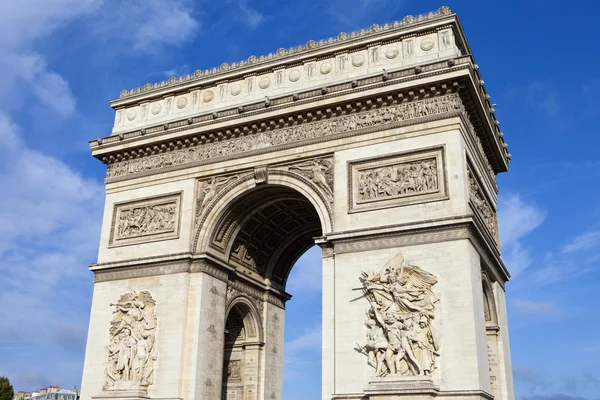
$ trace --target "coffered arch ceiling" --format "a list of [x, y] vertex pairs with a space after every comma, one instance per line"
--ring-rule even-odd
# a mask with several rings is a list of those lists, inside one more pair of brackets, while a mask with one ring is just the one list
[[314, 244], [314, 238], [322, 235], [322, 228], [318, 213], [310, 201], [297, 191], [286, 187], [275, 185], [266, 185], [255, 188], [233, 201], [221, 215], [212, 233], [210, 244], [211, 248], [222, 253], [224, 258], [233, 266], [243, 271], [245, 269], [255, 272], [284, 289], [288, 274], [298, 258]]

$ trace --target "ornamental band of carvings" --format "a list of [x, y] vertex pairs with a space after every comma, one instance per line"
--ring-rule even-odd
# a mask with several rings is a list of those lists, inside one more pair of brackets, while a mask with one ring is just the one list
[[436, 368], [436, 361], [440, 354], [440, 341], [438, 330], [433, 326], [435, 306], [439, 300], [431, 289], [437, 282], [437, 278], [419, 267], [405, 264], [404, 256], [400, 253], [393, 258], [379, 271], [363, 272], [360, 279], [363, 284], [363, 292], [370, 305], [365, 324], [367, 328], [366, 339], [363, 345], [358, 344], [357, 349], [368, 357], [368, 364], [374, 368], [378, 377], [393, 376], [430, 375]]
[[444, 157], [443, 148], [437, 148], [409, 153], [386, 156], [350, 163], [349, 171], [351, 175], [349, 185], [350, 212], [369, 209], [369, 210], [394, 206], [446, 199], [446, 187], [444, 173]]
[[113, 223], [109, 246], [116, 246], [160, 240], [177, 238], [179, 233], [179, 215], [181, 194], [179, 194], [122, 204], [116, 204], [113, 213]]
[[155, 310], [156, 303], [149, 292], [143, 291], [137, 293], [133, 291], [122, 295], [117, 303], [110, 305], [115, 307], [114, 315], [109, 329], [110, 341], [107, 347], [107, 363], [105, 374], [104, 390], [124, 389], [150, 385], [153, 383], [154, 363], [157, 358], [155, 334], [156, 335], [157, 320]]
[[498, 225], [496, 213], [491, 206], [480, 186], [473, 174], [473, 173], [469, 168], [468, 172], [469, 186], [469, 199], [476, 213], [480, 216], [489, 232], [494, 239], [497, 246], [499, 246], [499, 240]]
[[134, 159], [120, 161], [109, 164], [107, 170], [107, 178], [113, 178], [162, 168], [237, 154], [305, 140], [319, 138], [356, 130], [399, 122], [422, 117], [451, 112], [460, 112], [466, 116], [466, 111], [457, 93], [452, 93], [435, 97], [397, 104], [324, 120], [306, 123], [228, 140], [197, 145], [165, 153], [154, 154]]

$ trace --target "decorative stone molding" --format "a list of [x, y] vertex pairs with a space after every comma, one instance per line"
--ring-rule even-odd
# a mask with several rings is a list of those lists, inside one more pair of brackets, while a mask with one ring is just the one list
[[363, 295], [369, 302], [370, 306], [365, 324], [367, 328], [366, 341], [362, 345], [358, 344], [357, 349], [368, 357], [368, 364], [374, 368], [377, 377], [394, 376], [428, 376], [436, 370], [441, 343], [439, 330], [434, 326], [436, 305], [439, 301], [432, 288], [438, 281], [434, 275], [416, 266], [406, 264], [403, 254], [399, 253], [378, 270], [363, 272], [361, 278]]
[[262, 131], [256, 134], [226, 140], [194, 145], [169, 152], [145, 155], [136, 158], [108, 163], [107, 178], [113, 178], [146, 171], [156, 170], [167, 167], [223, 157], [294, 143], [297, 145], [306, 140], [327, 137], [342, 133], [355, 132], [369, 128], [391, 126], [396, 123], [434, 115], [440, 115], [454, 112], [460, 114], [467, 115], [459, 95], [455, 93], [385, 106], [347, 115], [293, 125], [285, 128]]
[[347, 169], [349, 176], [348, 188], [349, 212], [372, 210], [403, 205], [448, 199], [445, 172], [444, 149], [442, 147], [384, 156], [348, 162]]
[[103, 390], [131, 388], [152, 385], [154, 376], [154, 363], [158, 356], [155, 345], [157, 321], [155, 309], [156, 303], [149, 292], [145, 291], [139, 292], [132, 291], [121, 295], [119, 301], [115, 304], [111, 304], [115, 309], [109, 332], [110, 338], [107, 348], [107, 364], [105, 372], [105, 379]]
[[229, 274], [225, 271], [218, 267], [210, 264], [209, 262], [202, 260], [198, 261], [194, 261], [191, 263], [190, 270], [191, 273], [196, 273], [200, 272], [205, 273], [219, 280], [223, 281], [227, 281]]
[[470, 167], [468, 167], [469, 193], [469, 201], [475, 214], [479, 216], [498, 247], [500, 246], [498, 228], [498, 224], [496, 212], [492, 206], [486, 195]]
[[123, 203], [115, 203], [113, 210], [113, 217], [109, 242], [109, 247], [113, 247], [179, 238], [179, 229], [181, 192], [178, 193], [149, 198]]
[[229, 281], [227, 289], [226, 308], [227, 310], [233, 302], [240, 297], [243, 297], [252, 303], [259, 314], [260, 323], [258, 321], [259, 327], [260, 327], [264, 318], [264, 306], [263, 293], [256, 289], [250, 287], [239, 281]]
[[190, 262], [177, 262], [175, 263], [163, 263], [146, 266], [136, 266], [113, 268], [115, 269], [99, 270], [95, 271], [94, 282], [104, 282], [117, 280], [137, 278], [151, 276], [164, 275], [189, 272], [190, 268]]
[[[382, 26], [375, 24], [368, 29], [349, 33], [341, 32], [337, 37], [317, 42], [313, 40], [308, 41], [305, 45], [287, 49], [280, 48], [276, 53], [270, 53], [266, 56], [251, 56], [245, 61], [230, 64], [226, 63], [217, 68], [213, 68], [205, 71], [198, 70], [191, 74], [177, 78], [173, 76], [166, 81], [154, 84], [148, 83], [142, 87], [130, 90], [122, 90], [120, 94], [120, 98], [125, 98], [144, 93], [155, 91], [167, 87], [179, 85], [183, 83], [198, 81], [210, 76], [219, 74], [230, 71], [241, 70], [250, 65], [265, 63], [274, 60], [286, 58], [290, 56], [294, 56], [320, 48], [324, 48], [337, 45], [341, 42], [352, 41], [357, 38], [371, 36], [405, 27], [409, 25], [426, 21], [452, 14], [450, 8], [443, 6], [438, 11], [416, 16], [407, 16], [401, 21], [397, 21], [391, 24], [386, 24]], [[269, 83], [264, 78], [259, 82], [259, 86], [263, 86], [268, 87]], [[324, 72], [326, 68], [321, 67], [321, 73], [327, 73], [330, 71]], [[290, 73], [289, 80], [293, 80], [293, 74]], [[241, 92], [241, 87], [237, 93]]]
[[257, 185], [265, 183], [269, 182], [268, 181], [268, 166], [262, 166], [258, 167], [254, 167], [254, 174], [255, 184]]
[[470, 239], [471, 235], [468, 224], [461, 224], [457, 225], [444, 227], [426, 228], [418, 232], [412, 231], [366, 236], [348, 240], [334, 241], [334, 248], [335, 254], [351, 253], [358, 252], [389, 248], [402, 247], [423, 244], [435, 243], [453, 240]]

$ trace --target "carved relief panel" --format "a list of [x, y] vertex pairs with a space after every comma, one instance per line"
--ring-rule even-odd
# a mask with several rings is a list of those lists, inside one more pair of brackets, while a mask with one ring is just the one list
[[357, 350], [368, 357], [368, 364], [375, 369], [376, 376], [428, 376], [436, 370], [440, 349], [441, 338], [435, 322], [435, 313], [439, 299], [432, 290], [438, 281], [434, 275], [416, 266], [407, 264], [402, 253], [398, 253], [380, 269], [362, 273], [361, 281], [363, 285], [363, 294], [369, 303], [365, 324], [367, 329], [365, 342], [357, 345]]
[[105, 374], [104, 390], [123, 389], [149, 385], [153, 384], [154, 364], [158, 356], [156, 348], [156, 334], [157, 320], [155, 310], [156, 303], [149, 292], [145, 291], [137, 292], [133, 291], [121, 295], [117, 303], [110, 305], [115, 307], [114, 315], [110, 325], [109, 332], [110, 339], [107, 348], [107, 363]]
[[113, 218], [109, 243], [109, 247], [179, 238], [179, 230], [181, 192], [158, 197], [148, 198], [132, 202], [114, 204]]
[[497, 247], [500, 243], [499, 238], [498, 224], [496, 211], [492, 206], [487, 196], [482, 188], [471, 167], [469, 165], [467, 172], [468, 172], [469, 188], [469, 201], [474, 212], [477, 215], [481, 218], [485, 227], [491, 235]]
[[439, 147], [415, 152], [390, 155], [351, 162], [348, 166], [349, 180], [349, 212], [356, 212], [447, 199], [447, 191], [444, 164], [444, 147]]

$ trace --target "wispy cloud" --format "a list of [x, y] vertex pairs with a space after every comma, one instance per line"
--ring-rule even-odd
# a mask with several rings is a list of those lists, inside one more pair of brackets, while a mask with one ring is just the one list
[[572, 241], [567, 244], [562, 248], [561, 253], [566, 254], [574, 253], [589, 249], [595, 247], [600, 241], [600, 231], [592, 231], [594, 232], [589, 232], [579, 235], [572, 239]]
[[135, 51], [150, 53], [157, 53], [165, 46], [179, 46], [195, 38], [202, 25], [192, 2], [185, 0], [172, 0], [167, 2], [159, 0], [133, 0], [125, 1], [111, 0], [104, 3], [98, 14], [91, 18], [94, 30], [99, 39], [104, 39], [116, 44], [124, 50], [131, 50], [125, 45], [131, 45]]
[[558, 99], [558, 93], [551, 81], [536, 81], [529, 85], [526, 90], [526, 102], [533, 108], [544, 113], [549, 117], [553, 118], [557, 117], [560, 110]]
[[563, 315], [563, 314], [554, 304], [545, 302], [537, 302], [530, 300], [522, 300], [516, 299], [511, 301], [512, 304], [515, 310], [520, 313], [525, 314], [539, 315], [549, 317], [559, 317]]
[[247, 0], [238, 0], [238, 7], [240, 11], [241, 18], [244, 23], [252, 29], [255, 29], [263, 23], [265, 19], [264, 15], [256, 9], [250, 6]]
[[522, 243], [523, 239], [530, 233], [542, 224], [545, 218], [546, 214], [540, 207], [533, 203], [525, 201], [517, 194], [508, 194], [499, 196], [498, 205], [498, 214], [500, 229], [500, 236], [502, 244], [503, 257], [511, 273], [516, 276], [531, 264], [531, 255], [529, 250]]

